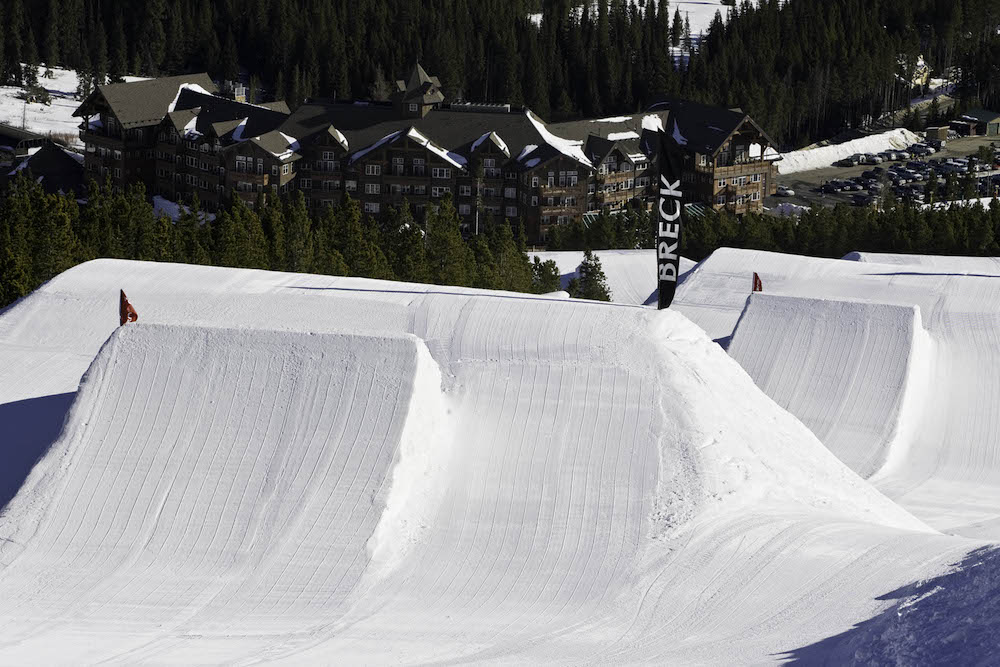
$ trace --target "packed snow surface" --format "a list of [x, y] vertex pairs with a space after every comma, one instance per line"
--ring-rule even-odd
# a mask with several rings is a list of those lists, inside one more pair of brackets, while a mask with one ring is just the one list
[[921, 141], [919, 136], [903, 127], [838, 144], [783, 153], [782, 159], [777, 163], [779, 174], [788, 174], [829, 167], [838, 161], [859, 153], [877, 153], [891, 149], [903, 149]]
[[[602, 250], [594, 253], [601, 263], [611, 295], [612, 302], [635, 305], [655, 304], [657, 300], [657, 269], [655, 249], [643, 249], [641, 250]], [[569, 281], [579, 275], [579, 268], [584, 258], [583, 251], [549, 251], [534, 253], [533, 257], [537, 257], [543, 262], [549, 260], [555, 261], [561, 276], [561, 283], [564, 290], [568, 285]], [[680, 280], [694, 267], [695, 263], [681, 256], [680, 261]]]
[[[18, 441], [0, 443], [0, 456], [46, 428], [53, 438], [0, 516], [0, 664], [283, 662], [287, 664], [426, 662], [757, 664], [800, 651], [823, 651], [824, 641], [884, 612], [893, 602], [879, 598], [919, 580], [942, 575], [983, 542], [938, 534], [842, 464], [801, 422], [764, 395], [735, 361], [679, 312], [457, 288], [207, 267], [97, 260], [65, 272], [0, 314], [0, 410]], [[118, 289], [137, 307], [139, 322], [118, 329]]]
[[[1000, 286], [994, 261], [957, 258], [873, 262], [820, 259], [756, 251], [720, 249], [699, 265], [678, 288], [676, 307], [716, 339], [740, 338], [739, 316], [773, 321], [771, 339], [777, 347], [771, 355], [762, 350], [769, 340], [761, 325], [739, 351], [754, 379], [822, 436], [825, 442], [885, 494], [940, 531], [974, 537], [1000, 538], [1000, 463], [996, 456], [1000, 424], [995, 418], [1000, 400]], [[747, 305], [753, 272], [760, 274], [765, 294], [835, 301], [859, 301], [914, 310], [913, 327], [899, 318], [904, 311], [798, 302], [783, 332], [775, 320], [780, 316], [758, 311], [755, 301]], [[856, 400], [881, 394], [901, 397], [902, 419], [895, 408], [854, 405]], [[864, 441], [888, 457], [886, 465], [872, 475], [879, 459], [867, 460], [854, 450]], [[905, 397], [912, 389], [917, 408], [907, 411]], [[843, 405], [844, 417], [824, 416], [821, 410], [838, 410]], [[900, 362], [908, 346], [909, 370], [904, 373]], [[804, 366], [795, 370], [784, 366], [795, 359]], [[901, 444], [902, 461], [894, 458], [895, 444]], [[885, 414], [891, 425], [879, 424], [878, 413]], [[800, 387], [805, 395], [791, 402]]]

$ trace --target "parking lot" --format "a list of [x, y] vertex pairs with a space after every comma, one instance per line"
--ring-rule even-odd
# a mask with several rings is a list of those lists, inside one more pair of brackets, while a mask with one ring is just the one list
[[[824, 184], [834, 180], [848, 180], [858, 178], [864, 173], [873, 169], [873, 165], [868, 164], [849, 167], [829, 167], [786, 175], [778, 177], [778, 183], [794, 190], [795, 195], [790, 197], [772, 196], [765, 199], [765, 206], [771, 208], [785, 202], [806, 206], [818, 205], [833, 206], [839, 203], [852, 204], [856, 195], [866, 194], [866, 190], [854, 190], [846, 192], [828, 193], [820, 190]], [[908, 162], [914, 161], [927, 162], [932, 159], [940, 162], [953, 158], [964, 158], [976, 153], [980, 146], [989, 145], [993, 142], [1000, 146], [1000, 139], [993, 137], [965, 137], [949, 140], [943, 148], [931, 155], [883, 163], [877, 166], [886, 171], [893, 165], [904, 165]], [[996, 171], [985, 171], [974, 174], [981, 178], [992, 177], [1000, 173]], [[914, 181], [912, 185], [923, 188], [926, 180]], [[943, 181], [939, 180], [939, 187], [943, 187]]]

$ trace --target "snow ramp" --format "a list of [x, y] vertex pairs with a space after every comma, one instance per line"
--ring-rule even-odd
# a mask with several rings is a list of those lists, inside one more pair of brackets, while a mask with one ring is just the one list
[[[919, 308], [922, 324], [931, 342], [928, 360], [930, 394], [923, 409], [904, 424], [913, 434], [902, 461], [892, 459], [872, 480], [878, 489], [941, 531], [973, 537], [1000, 537], [1000, 464], [995, 443], [1000, 442], [1000, 421], [996, 417], [1000, 403], [1000, 279], [992, 273], [988, 260], [967, 263], [963, 258], [927, 257], [908, 264], [905, 257], [884, 256], [884, 263], [815, 258], [759, 251], [720, 249], [700, 264], [679, 288], [674, 306], [719, 340], [731, 335], [750, 295], [752, 272], [761, 275], [765, 294]], [[799, 382], [793, 374], [785, 374], [785, 381]]]
[[[64, 432], [0, 520], [0, 561], [3, 571], [0, 600], [0, 656], [16, 644], [17, 653], [42, 662], [60, 661], [68, 654], [50, 638], [60, 619], [86, 618], [70, 636], [116, 623], [141, 646], [145, 628], [198, 628], [199, 632], [222, 633], [236, 624], [244, 634], [294, 631], [304, 618], [344, 606], [364, 591], [364, 574], [392, 568], [419, 534], [421, 518], [434, 510], [450, 445], [439, 371], [422, 342], [412, 336], [313, 335], [136, 324], [117, 330], [103, 347], [84, 378]], [[97, 659], [82, 644], [75, 660]]]
[[[764, 395], [736, 362], [679, 312], [525, 295], [325, 276], [103, 260], [73, 268], [0, 316], [0, 351], [8, 355], [37, 344], [91, 362], [60, 438], [41, 459], [0, 520], [0, 664], [421, 663], [440, 662], [754, 664], [843, 631], [881, 609], [876, 597], [958, 560], [970, 541], [936, 534], [846, 467], [801, 422]], [[115, 308], [119, 287], [124, 287], [142, 319], [118, 330]], [[36, 389], [14, 382], [10, 394]]]
[[799, 417], [835, 455], [865, 479], [880, 471], [890, 458], [902, 460], [929, 390], [930, 339], [922, 324], [919, 308], [882, 304], [787, 297], [756, 293], [749, 298], [727, 350], [740, 363], [757, 385], [780, 405]]

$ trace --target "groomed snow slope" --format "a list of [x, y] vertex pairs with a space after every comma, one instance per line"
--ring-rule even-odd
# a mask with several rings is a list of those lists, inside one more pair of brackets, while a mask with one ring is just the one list
[[[654, 248], [640, 250], [602, 250], [594, 253], [601, 262], [614, 303], [637, 305], [646, 305], [657, 302], [657, 268]], [[561, 276], [562, 289], [565, 289], [571, 279], [578, 276], [580, 266], [584, 258], [583, 251], [551, 251], [534, 253], [532, 257], [537, 257], [542, 261], [552, 260], [556, 262]], [[680, 281], [695, 266], [696, 262], [680, 257]]]
[[[7, 359], [36, 342], [42, 352], [25, 362], [25, 379], [59, 353], [68, 363], [46, 384], [75, 392], [83, 357], [95, 355], [61, 434], [0, 518], [0, 663], [134, 663], [482, 661], [758, 663], [840, 632], [886, 607], [875, 598], [920, 576], [939, 574], [977, 543], [934, 533], [849, 471], [802, 424], [763, 395], [736, 363], [677, 312], [344, 278], [102, 260], [68, 270], [0, 316], [0, 348]], [[126, 288], [141, 321], [116, 332], [117, 288]], [[28, 398], [43, 385], [5, 380], [7, 394]]]
[[[919, 309], [930, 342], [926, 365], [928, 394], [924, 408], [898, 426], [911, 434], [904, 458], [888, 466], [872, 479], [876, 487], [937, 529], [968, 536], [1000, 538], [1000, 464], [995, 443], [1000, 442], [1000, 422], [996, 418], [1000, 392], [1000, 283], [994, 275], [958, 273], [930, 265], [907, 265], [821, 259], [754, 251], [720, 249], [696, 268], [678, 290], [676, 307], [719, 340], [730, 336], [746, 304], [753, 271], [761, 275], [765, 293], [815, 299], [860, 301]], [[850, 326], [842, 323], [840, 334], [823, 336], [827, 354], [834, 357], [847, 354], [854, 338], [846, 333]], [[860, 358], [856, 371], [865, 383], [874, 382], [877, 387], [855, 386], [852, 390], [871, 394], [888, 380]], [[776, 350], [773, 359], [809, 358], [808, 342], [804, 340]], [[827, 440], [851, 437], [838, 431], [849, 423], [845, 422], [828, 432]], [[879, 430], [869, 430], [866, 439], [875, 443], [883, 439]], [[886, 343], [888, 349], [900, 350], [906, 345], [904, 339]], [[772, 384], [770, 390], [784, 396], [793, 389]], [[783, 384], [799, 382], [792, 373], [785, 373]], [[763, 363], [754, 370], [759, 381], [764, 375]], [[837, 396], [836, 401], [852, 401], [850, 396]], [[877, 361], [877, 351], [873, 351], [871, 361]]]
[[907, 428], [917, 418], [929, 389], [930, 343], [917, 308], [872, 303], [796, 298], [757, 293], [751, 295], [727, 349], [767, 395], [802, 420], [836, 456], [866, 479], [882, 469], [892, 455], [895, 460], [905, 458], [905, 450], [913, 435]]

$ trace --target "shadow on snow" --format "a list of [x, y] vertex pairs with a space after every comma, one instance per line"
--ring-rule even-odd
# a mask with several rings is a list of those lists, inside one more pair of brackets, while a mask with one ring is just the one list
[[60, 434], [65, 417], [75, 397], [75, 392], [33, 398], [0, 405], [0, 475], [0, 514], [16, 494], [36, 462], [40, 459]]

